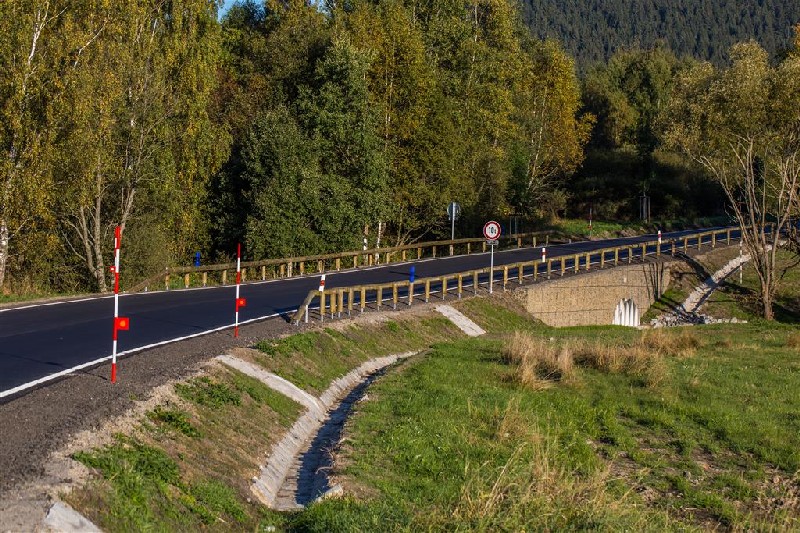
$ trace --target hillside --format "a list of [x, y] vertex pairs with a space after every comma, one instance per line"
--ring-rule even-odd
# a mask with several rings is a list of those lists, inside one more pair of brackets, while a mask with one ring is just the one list
[[705, 0], [523, 0], [525, 20], [536, 36], [555, 38], [563, 42], [567, 50], [577, 58], [579, 64], [584, 68], [591, 63], [607, 59], [618, 49], [632, 46], [649, 47], [659, 41], [666, 41], [678, 56], [688, 55], [720, 64], [724, 62], [727, 49], [734, 43], [753, 38], [772, 54], [779, 54], [788, 47], [792, 36], [792, 27], [800, 21], [800, 3], [795, 0], [761, 0], [757, 2], [741, 0], [716, 1]]

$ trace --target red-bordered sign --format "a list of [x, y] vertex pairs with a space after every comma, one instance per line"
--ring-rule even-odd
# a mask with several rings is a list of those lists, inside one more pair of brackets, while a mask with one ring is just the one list
[[501, 227], [499, 223], [495, 221], [489, 221], [484, 225], [483, 229], [483, 233], [484, 237], [488, 240], [496, 240], [500, 237], [501, 233]]

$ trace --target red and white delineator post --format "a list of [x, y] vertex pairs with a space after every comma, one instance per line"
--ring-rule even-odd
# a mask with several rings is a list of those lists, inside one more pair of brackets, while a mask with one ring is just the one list
[[239, 333], [239, 309], [246, 306], [246, 299], [240, 297], [241, 271], [241, 246], [240, 242], [237, 246], [237, 265], [236, 286], [235, 309], [235, 322], [234, 337], [238, 337]]
[[110, 269], [114, 275], [114, 315], [112, 353], [111, 382], [116, 383], [117, 366], [116, 363], [118, 347], [118, 330], [128, 331], [130, 326], [130, 319], [126, 317], [119, 317], [119, 296], [120, 264], [121, 232], [121, 227], [117, 226], [115, 229], [115, 238], [114, 243], [115, 253], [114, 264]]
[[658, 230], [658, 241], [659, 247], [662, 243], [662, 231], [660, 230]]
[[323, 273], [321, 276], [318, 292], [320, 293], [320, 320], [324, 322], [324, 298], [325, 282], [326, 274]]

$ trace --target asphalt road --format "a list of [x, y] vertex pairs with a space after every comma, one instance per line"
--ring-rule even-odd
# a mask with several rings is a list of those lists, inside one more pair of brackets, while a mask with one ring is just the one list
[[[113, 297], [104, 296], [80, 300], [52, 302], [0, 310], [0, 401], [15, 397], [41, 384], [82, 367], [95, 366], [110, 356], [113, 308]], [[230, 327], [233, 323], [235, 287], [228, 286], [208, 288], [120, 295], [120, 315], [131, 318], [131, 330], [119, 332], [119, 351], [123, 355]], [[488, 253], [449, 257], [330, 273], [326, 277], [326, 288], [332, 288], [407, 280], [411, 264], [415, 265], [416, 278], [432, 277], [487, 267], [490, 257]], [[289, 315], [299, 307], [309, 292], [318, 286], [319, 276], [314, 276], [245, 284], [240, 294], [247, 299], [247, 306], [240, 311], [240, 321], [253, 321]], [[567, 256], [607, 247], [622, 246], [655, 240], [654, 234], [637, 237], [547, 246], [548, 258]], [[495, 266], [541, 259], [541, 248], [523, 248], [495, 252]], [[670, 241], [699, 230], [663, 234], [665, 252]]]

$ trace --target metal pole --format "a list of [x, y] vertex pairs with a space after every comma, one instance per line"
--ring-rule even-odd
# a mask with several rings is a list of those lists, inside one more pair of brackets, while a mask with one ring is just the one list
[[451, 215], [451, 240], [454, 240], [454, 234], [455, 214], [455, 209], [451, 210], [453, 211]]
[[491, 244], [490, 265], [490, 270], [489, 289], [489, 293], [492, 294], [493, 292], [493, 279], [494, 257], [494, 244]]
[[240, 242], [237, 246], [237, 266], [236, 289], [236, 295], [235, 318], [235, 324], [234, 337], [238, 337], [239, 331], [239, 310], [240, 294], [241, 272], [241, 246]]

